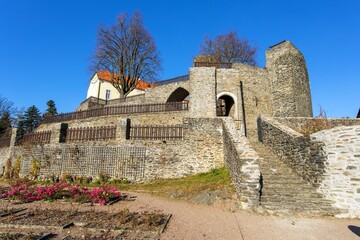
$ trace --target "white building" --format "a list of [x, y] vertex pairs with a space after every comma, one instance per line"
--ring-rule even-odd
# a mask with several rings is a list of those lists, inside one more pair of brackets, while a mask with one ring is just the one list
[[[112, 85], [111, 80], [111, 76], [109, 72], [107, 71], [100, 71], [96, 73], [95, 73], [91, 79], [87, 93], [87, 99], [91, 97], [93, 97], [106, 100], [110, 100], [120, 98], [120, 94], [116, 88]], [[132, 96], [139, 95], [144, 93], [146, 89], [155, 87], [154, 86], [154, 84], [151, 84], [147, 82], [140, 80], [138, 84], [134, 90], [130, 92], [127, 96]]]

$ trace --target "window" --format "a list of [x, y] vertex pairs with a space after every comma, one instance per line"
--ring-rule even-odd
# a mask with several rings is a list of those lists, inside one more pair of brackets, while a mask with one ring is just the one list
[[111, 90], [110, 89], [106, 89], [106, 92], [105, 99], [108, 100], [110, 99]]

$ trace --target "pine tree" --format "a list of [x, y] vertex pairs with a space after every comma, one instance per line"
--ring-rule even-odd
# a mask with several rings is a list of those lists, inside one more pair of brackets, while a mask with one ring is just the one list
[[7, 111], [5, 111], [2, 115], [0, 119], [0, 137], [4, 135], [5, 134], [7, 130], [11, 128], [11, 122], [10, 113]]
[[53, 100], [49, 100], [46, 104], [48, 107], [44, 115], [45, 117], [48, 116], [52, 116], [58, 114], [57, 111], [57, 109], [54, 101]]
[[29, 107], [25, 113], [24, 116], [24, 128], [26, 132], [31, 132], [35, 130], [39, 125], [41, 123], [42, 119], [40, 112], [36, 106], [34, 105], [30, 107]]

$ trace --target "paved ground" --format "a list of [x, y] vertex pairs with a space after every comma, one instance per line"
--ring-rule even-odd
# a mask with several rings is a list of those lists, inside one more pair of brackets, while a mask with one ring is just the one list
[[294, 240], [301, 239], [311, 240], [342, 239], [347, 240], [356, 239], [360, 240], [360, 219], [310, 218], [312, 219], [284, 217], [264, 216], [258, 214], [241, 211], [235, 212], [226, 211], [219, 207], [205, 206], [165, 199], [144, 194], [137, 194], [137, 200], [132, 203], [126, 203], [130, 209], [137, 210], [151, 210], [160, 209], [165, 213], [172, 213], [173, 215], [168, 228], [162, 236], [162, 239], [234, 239], [257, 240], [264, 239], [269, 240], [290, 239]]

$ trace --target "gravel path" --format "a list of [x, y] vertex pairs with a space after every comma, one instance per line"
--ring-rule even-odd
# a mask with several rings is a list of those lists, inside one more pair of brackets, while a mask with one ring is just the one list
[[73, 204], [63, 204], [58, 202], [44, 203], [45, 202], [18, 205], [18, 207], [72, 209], [76, 208], [80, 210], [97, 210], [118, 211], [123, 208], [127, 208], [131, 211], [153, 211], [160, 210], [164, 213], [168, 214], [172, 214], [168, 227], [161, 236], [161, 240], [172, 239], [179, 239], [183, 240], [188, 239], [194, 240], [199, 239], [221, 239], [258, 240], [263, 239], [269, 240], [288, 239], [295, 240], [299, 239], [314, 240], [319, 239], [324, 240], [343, 239], [345, 240], [360, 239], [360, 219], [308, 218], [296, 218], [267, 216], [241, 211], [232, 212], [221, 207], [217, 206], [205, 206], [158, 197], [142, 193], [131, 193], [129, 194], [137, 197], [135, 201], [122, 201], [110, 206], [88, 206]]

